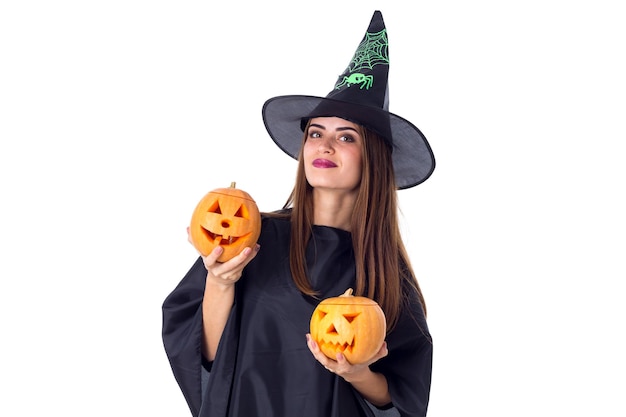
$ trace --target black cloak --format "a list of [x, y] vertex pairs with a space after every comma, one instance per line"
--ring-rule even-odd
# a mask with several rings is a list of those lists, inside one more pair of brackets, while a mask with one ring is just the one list
[[[221, 339], [214, 362], [206, 363], [201, 354], [202, 332], [202, 301], [206, 276], [206, 270], [200, 257], [163, 304], [163, 343], [175, 377], [194, 417], [344, 417], [373, 416], [371, 408], [351, 385], [319, 364], [308, 349], [305, 336], [309, 331], [310, 316], [321, 299], [342, 295], [347, 288], [355, 288], [355, 266], [350, 232], [323, 226], [314, 226], [306, 255], [309, 277], [313, 288], [319, 292], [319, 299], [303, 295], [293, 283], [289, 266], [290, 220], [264, 217], [259, 242], [261, 248], [255, 259], [247, 266], [235, 289], [235, 301]], [[371, 365], [371, 369], [386, 376], [394, 406], [402, 416], [421, 417], [426, 415], [430, 389], [432, 361], [432, 342], [423, 312], [415, 291], [406, 286], [407, 301], [397, 325], [387, 336], [388, 356]], [[202, 367], [211, 371], [205, 390], [201, 381]]]

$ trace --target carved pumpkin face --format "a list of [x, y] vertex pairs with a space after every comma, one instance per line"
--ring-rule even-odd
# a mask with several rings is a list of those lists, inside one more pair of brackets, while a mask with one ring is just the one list
[[341, 352], [351, 364], [365, 363], [379, 351], [384, 341], [386, 333], [386, 320], [383, 311], [375, 301], [365, 297], [351, 295], [353, 289], [348, 289], [343, 295], [326, 299], [320, 302], [312, 314], [310, 324], [310, 332], [312, 337], [317, 343], [323, 353], [331, 359], [336, 360], [336, 354]]
[[197, 250], [204, 256], [208, 255], [215, 247], [220, 246], [224, 249], [217, 262], [224, 262], [239, 254], [244, 248], [254, 246], [260, 234], [261, 222], [260, 213], [254, 200], [245, 191], [234, 188], [236, 183], [232, 183], [230, 188], [222, 188], [216, 189], [206, 194], [198, 204], [193, 213], [190, 226], [190, 240]]

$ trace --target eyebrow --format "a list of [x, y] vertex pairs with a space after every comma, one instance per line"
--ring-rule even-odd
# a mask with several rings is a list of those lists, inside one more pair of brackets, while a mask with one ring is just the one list
[[[358, 131], [354, 128], [347, 126], [343, 127], [340, 127], [335, 130], [340, 131], [344, 131], [348, 130], [353, 131], [356, 133], [358, 133]], [[313, 123], [308, 127], [316, 127], [321, 129], [326, 130], [326, 127], [322, 125], [314, 123]]]

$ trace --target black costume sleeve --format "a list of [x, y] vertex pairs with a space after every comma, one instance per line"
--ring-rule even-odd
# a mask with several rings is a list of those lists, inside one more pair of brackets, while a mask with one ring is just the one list
[[204, 266], [202, 259], [198, 258], [187, 274], [172, 293], [165, 300], [162, 307], [163, 315], [163, 321], [162, 336], [166, 353], [168, 357], [172, 370], [190, 409], [193, 416], [198, 416], [202, 400], [201, 383], [201, 376], [202, 356], [201, 352], [202, 336], [202, 311], [201, 307], [203, 296], [207, 271]]
[[412, 417], [426, 417], [430, 393], [433, 349], [432, 339], [428, 329], [422, 307], [414, 290], [408, 290], [408, 296], [401, 316], [396, 326], [387, 338], [389, 352], [388, 356], [371, 365], [371, 369], [376, 372], [380, 372], [386, 376], [394, 407], [398, 410], [401, 416]]

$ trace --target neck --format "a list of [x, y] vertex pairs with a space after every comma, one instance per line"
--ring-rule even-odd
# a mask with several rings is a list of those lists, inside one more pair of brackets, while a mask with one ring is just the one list
[[356, 193], [340, 193], [329, 191], [323, 191], [315, 189], [313, 193], [314, 203], [314, 217], [313, 221], [315, 225], [326, 226], [337, 228], [351, 232], [351, 221], [353, 216], [353, 212], [356, 199]]

